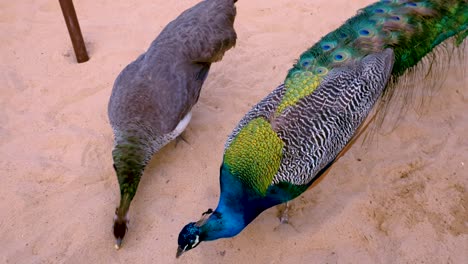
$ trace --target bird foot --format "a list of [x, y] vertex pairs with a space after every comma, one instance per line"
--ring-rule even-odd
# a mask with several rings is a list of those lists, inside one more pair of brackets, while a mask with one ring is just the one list
[[286, 204], [279, 205], [277, 206], [278, 212], [277, 216], [280, 222], [280, 223], [276, 228], [275, 226], [274, 231], [276, 231], [282, 226], [287, 225], [291, 227], [297, 232], [300, 232], [290, 220], [290, 209], [291, 211], [292, 207], [289, 202], [284, 203]]
[[281, 224], [289, 224], [289, 211], [290, 209], [289, 202], [287, 202], [283, 205], [280, 205], [277, 207], [278, 211], [278, 217], [279, 219]]

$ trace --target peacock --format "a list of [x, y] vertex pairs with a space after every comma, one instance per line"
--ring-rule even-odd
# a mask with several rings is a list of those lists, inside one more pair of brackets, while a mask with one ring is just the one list
[[145, 167], [154, 154], [184, 131], [191, 118], [191, 109], [198, 100], [201, 88], [207, 76], [211, 64], [221, 60], [225, 52], [235, 45], [237, 36], [233, 26], [236, 13], [235, 0], [205, 0], [188, 9], [167, 25], [151, 44], [148, 50], [123, 69], [115, 81], [108, 106], [109, 120], [114, 132], [113, 165], [117, 176], [120, 189], [120, 203], [115, 212], [113, 230], [116, 241], [115, 247], [119, 249], [127, 230], [129, 207], [135, 195]]
[[290, 201], [300, 195], [332, 165], [344, 148], [353, 138], [376, 103], [389, 88], [394, 88], [397, 79], [416, 65], [440, 44], [449, 38], [453, 39], [458, 47], [468, 35], [468, 0], [384, 0], [365, 7], [336, 30], [326, 35], [317, 43], [302, 54], [297, 62], [289, 71], [283, 83], [257, 104], [243, 117], [227, 139], [220, 171], [220, 197], [216, 210], [207, 210], [199, 221], [187, 224], [179, 234], [177, 256], [197, 246], [200, 242], [232, 237], [238, 234], [261, 213], [268, 208]]

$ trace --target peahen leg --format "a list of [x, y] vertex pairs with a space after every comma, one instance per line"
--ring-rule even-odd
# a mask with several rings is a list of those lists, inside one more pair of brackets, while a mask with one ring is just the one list
[[190, 144], [184, 137], [182, 132], [181, 134], [176, 137], [175, 140], [175, 148], [176, 148], [179, 142], [182, 141], [188, 144], [189, 146]]
[[174, 133], [177, 135], [175, 139], [175, 148], [181, 140], [185, 142], [190, 145], [188, 141], [184, 138], [182, 134], [184, 133], [186, 128], [190, 121], [192, 116], [192, 112], [188, 112], [186, 115], [179, 123], [172, 133]]

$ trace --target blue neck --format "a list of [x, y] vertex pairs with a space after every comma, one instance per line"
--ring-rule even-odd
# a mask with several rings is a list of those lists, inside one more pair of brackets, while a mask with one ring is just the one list
[[222, 165], [220, 173], [220, 178], [221, 194], [218, 205], [215, 211], [201, 228], [203, 239], [207, 241], [222, 238], [232, 237], [236, 235], [240, 232], [262, 212], [270, 207], [285, 201], [277, 199], [276, 195], [261, 196], [257, 193], [247, 187], [236, 177], [232, 175], [226, 165]]

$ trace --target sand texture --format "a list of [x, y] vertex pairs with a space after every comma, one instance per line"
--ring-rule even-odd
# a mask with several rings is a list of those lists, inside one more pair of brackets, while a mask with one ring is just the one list
[[74, 1], [91, 60], [77, 65], [58, 1], [49, 0], [23, 1], [4, 1], [0, 3], [0, 187], [0, 238], [0, 263], [458, 263], [468, 263], [468, 75], [457, 59], [449, 69], [442, 67], [447, 79], [431, 95], [421, 93], [407, 101], [408, 108], [395, 128], [378, 130], [370, 141], [361, 136], [317, 185], [295, 200], [289, 225], [279, 225], [276, 207], [266, 211], [235, 238], [204, 243], [175, 260], [178, 233], [186, 223], [197, 220], [206, 209], [216, 207], [219, 195], [219, 169], [225, 139], [246, 111], [283, 81], [287, 71], [302, 52], [372, 1], [324, 0], [238, 0], [235, 27], [238, 34], [237, 46], [228, 52], [222, 61], [213, 65], [193, 114], [193, 118], [184, 135], [188, 142], [171, 143], [153, 158], [144, 175], [130, 211], [130, 229], [121, 250], [115, 251], [111, 225], [119, 194], [117, 180], [112, 167], [111, 153], [113, 137], [107, 116], [107, 105], [114, 80], [121, 69], [144, 51], [165, 25], [198, 0]]

